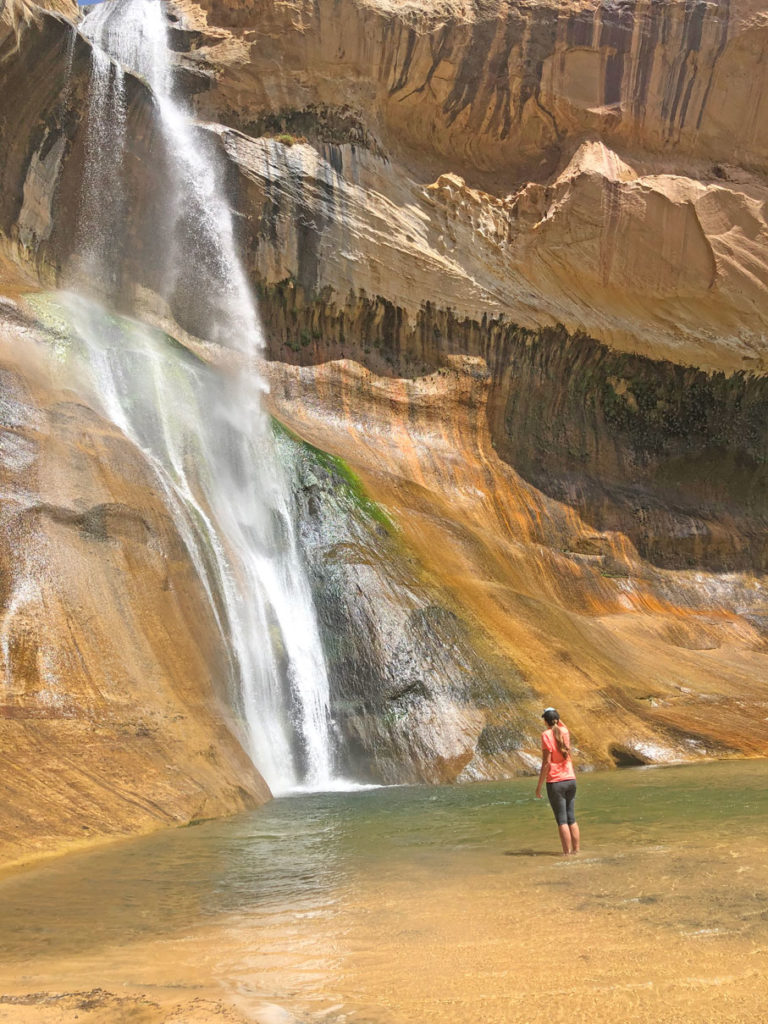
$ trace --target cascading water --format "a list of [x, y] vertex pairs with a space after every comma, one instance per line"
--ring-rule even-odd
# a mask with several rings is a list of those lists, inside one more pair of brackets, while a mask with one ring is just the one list
[[[255, 305], [237, 252], [231, 213], [224, 199], [217, 166], [201, 142], [199, 132], [173, 97], [165, 17], [161, 0], [114, 0], [88, 13], [80, 28], [93, 45], [93, 72], [87, 150], [77, 276], [78, 288], [100, 273], [97, 290], [109, 291], [116, 239], [110, 237], [121, 190], [115, 186], [125, 124], [123, 68], [142, 77], [153, 89], [168, 156], [167, 208], [172, 211], [162, 292], [169, 303], [184, 290], [202, 303], [206, 340], [237, 352], [226, 372], [179, 351], [165, 336], [134, 321], [116, 321], [91, 301], [71, 296], [65, 302], [81, 344], [79, 373], [87, 375], [104, 411], [152, 460], [231, 648], [239, 702], [253, 759], [274, 792], [332, 787], [332, 752], [327, 673], [308, 585], [300, 561], [287, 498], [288, 484], [276, 459], [270, 421], [262, 406], [263, 381], [256, 365], [264, 343]], [[113, 167], [103, 167], [105, 151]]]
[[121, 159], [125, 128], [124, 71], [105, 53], [95, 47], [92, 52], [92, 69], [87, 120], [86, 153], [87, 172], [83, 179], [76, 249], [79, 275], [88, 280], [101, 279], [105, 285], [113, 285], [116, 270], [117, 240], [112, 234], [122, 221], [123, 203], [118, 180], [110, 171]]

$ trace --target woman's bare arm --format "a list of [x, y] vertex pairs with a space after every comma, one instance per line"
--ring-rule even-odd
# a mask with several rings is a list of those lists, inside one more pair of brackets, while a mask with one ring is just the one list
[[545, 782], [551, 758], [551, 753], [548, 749], [542, 752], [542, 764], [539, 777], [535, 795], [536, 798], [541, 798], [541, 793], [542, 787]]

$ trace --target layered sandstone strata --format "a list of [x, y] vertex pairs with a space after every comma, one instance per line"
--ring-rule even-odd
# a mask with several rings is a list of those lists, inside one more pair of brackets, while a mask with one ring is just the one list
[[[766, 15], [749, 1], [695, 6], [678, 2], [599, 5], [418, 3], [179, 0], [173, 11], [180, 84], [211, 128], [200, 136], [226, 159], [246, 263], [262, 304], [273, 377], [273, 410], [308, 441], [347, 460], [394, 528], [392, 534], [349, 512], [344, 539], [332, 472], [297, 482], [296, 501], [338, 685], [334, 696], [349, 762], [386, 781], [480, 777], [529, 768], [535, 755], [535, 710], [541, 698], [563, 704], [588, 763], [606, 764], [765, 751], [766, 733], [750, 724], [767, 700], [761, 681], [768, 613], [760, 575], [766, 568], [766, 207]], [[19, 257], [50, 282], [66, 281], [75, 241], [87, 140], [90, 52], [63, 17], [14, 0], [0, 21], [0, 72], [3, 76], [0, 230]], [[183, 330], [204, 338], [206, 319], [193, 289], [180, 288], [167, 309], [157, 309], [165, 218], [154, 183], [164, 174], [163, 146], [147, 88], [128, 76], [123, 189], [133, 203], [118, 232], [128, 239], [126, 256], [112, 267], [110, 300], [119, 308], [175, 317]], [[488, 684], [472, 692], [471, 674]]]
[[[247, 253], [260, 293], [273, 356], [304, 367], [276, 408], [312, 441], [346, 457], [400, 525], [420, 564], [449, 587], [480, 635], [504, 648], [511, 677], [567, 703], [594, 759], [690, 755], [740, 745], [735, 726], [759, 694], [766, 609], [758, 574], [765, 570], [766, 253], [765, 14], [754, 5], [554, 5], [224, 4], [180, 5], [182, 62], [202, 116], [230, 125], [218, 135], [240, 174], [238, 207], [248, 212]], [[503, 517], [476, 527], [478, 511], [464, 513], [464, 493], [488, 488]], [[479, 557], [489, 537], [516, 550]], [[724, 614], [734, 630], [728, 642], [718, 631]], [[464, 485], [481, 464], [484, 482]], [[434, 382], [454, 380], [452, 398]], [[612, 756], [608, 736], [624, 733]], [[568, 694], [591, 713], [580, 716]], [[762, 733], [749, 750], [765, 750]]]
[[[77, 17], [75, 4], [52, 3], [53, 12], [15, 0], [0, 13], [1, 136], [0, 243], [0, 403], [2, 407], [0, 552], [2, 583], [2, 673], [0, 721], [5, 767], [0, 825], [0, 854], [4, 862], [47, 854], [86, 840], [143, 831], [241, 810], [264, 801], [270, 794], [242, 747], [228, 687], [232, 674], [226, 642], [159, 479], [144, 453], [97, 413], [89, 398], [61, 379], [61, 366], [53, 356], [58, 342], [21, 296], [39, 289], [39, 278], [55, 282], [75, 244], [82, 191], [91, 50], [62, 13]], [[146, 88], [130, 81], [127, 96], [146, 100]]]
[[[273, 356], [304, 365], [332, 358], [355, 358], [381, 375], [419, 376], [463, 353], [485, 359], [493, 382], [488, 406], [490, 428], [497, 450], [536, 487], [576, 508], [597, 527], [624, 531], [644, 556], [663, 566], [762, 570], [765, 566], [765, 385], [762, 375], [710, 369], [761, 363], [765, 243], [760, 202], [741, 196], [741, 209], [757, 216], [737, 253], [738, 221], [706, 221], [707, 205], [731, 193], [679, 178], [663, 186], [701, 196], [701, 207], [665, 196], [651, 180], [622, 182], [622, 166], [599, 143], [584, 148], [549, 191], [552, 213], [530, 207], [539, 185], [504, 201], [471, 190], [449, 175], [422, 189], [374, 156], [347, 146], [316, 151], [307, 145], [286, 146], [272, 138], [254, 141], [229, 131], [222, 141], [241, 171], [241, 204], [250, 211], [248, 256], [260, 293]], [[600, 224], [607, 184], [592, 160], [623, 189], [617, 221]], [[592, 336], [564, 329], [563, 322], [578, 326], [565, 307], [582, 307], [593, 326]], [[716, 247], [729, 271], [711, 284]], [[602, 285], [604, 263], [622, 284]], [[664, 248], [678, 243], [678, 252], [662, 260]], [[664, 225], [689, 222], [671, 236]], [[601, 334], [613, 338], [615, 347], [594, 341]], [[658, 204], [663, 213], [655, 220], [647, 212]], [[712, 226], [712, 238], [704, 238], [701, 223]]]
[[[488, 416], [496, 450], [544, 492], [573, 506], [597, 528], [619, 529], [657, 565], [763, 570], [766, 515], [763, 464], [767, 193], [760, 139], [761, 13], [746, 4], [732, 9], [634, 5], [621, 13], [588, 5], [577, 11], [538, 5], [528, 9], [344, 6], [345, 39], [337, 45], [339, 6], [255, 5], [228, 12], [213, 5], [181, 9], [184, 23], [197, 26], [180, 61], [208, 76], [196, 100], [201, 111], [243, 129], [218, 132], [225, 150], [240, 172], [238, 205], [250, 215], [244, 228], [251, 272], [260, 290], [273, 355], [299, 364], [352, 356], [379, 373], [414, 376], [442, 365], [459, 351], [486, 358], [493, 380]], [[531, 119], [541, 107], [559, 112], [556, 155], [541, 168], [525, 162]], [[457, 114], [449, 100], [460, 67], [467, 101]], [[594, 105], [581, 102], [588, 81], [614, 99]], [[436, 70], [420, 69], [429, 50]]]
[[[295, 225], [296, 239], [280, 236], [269, 272], [302, 272], [293, 253], [316, 224], [323, 272], [310, 281], [315, 289], [331, 286], [342, 298], [351, 287], [388, 298], [412, 315], [427, 301], [473, 319], [503, 314], [528, 329], [560, 323], [616, 347], [712, 368], [762, 368], [765, 326], [760, 308], [766, 277], [765, 182], [767, 147], [763, 51], [768, 30], [765, 13], [753, 3], [702, 5], [632, 3], [619, 9], [602, 5], [401, 5], [345, 3], [219, 4], [213, 0], [201, 7], [180, 3], [184, 23], [195, 26], [181, 63], [202, 75], [196, 102], [204, 117], [230, 124], [246, 134], [308, 139], [311, 148], [263, 159], [232, 140], [229, 154], [266, 182], [267, 201]], [[358, 210], [371, 210], [368, 234], [359, 225]], [[260, 232], [261, 260], [270, 255]]]
[[316, 108], [354, 112], [390, 153], [476, 179], [482, 174], [500, 190], [554, 173], [574, 141], [592, 134], [614, 147], [674, 154], [682, 167], [690, 158], [766, 169], [768, 136], [765, 117], [766, 71], [763, 59], [768, 23], [764, 9], [753, 0], [692, 6], [675, 0], [661, 3], [637, 0], [617, 7], [588, 0], [564, 6], [542, 0], [527, 4], [443, 2], [320, 2], [248, 0], [235, 4], [214, 0], [198, 4], [180, 0], [177, 6], [189, 26], [204, 33], [188, 40], [201, 66], [216, 82], [202, 104], [220, 120], [237, 119], [241, 128], [266, 116], [290, 119]]

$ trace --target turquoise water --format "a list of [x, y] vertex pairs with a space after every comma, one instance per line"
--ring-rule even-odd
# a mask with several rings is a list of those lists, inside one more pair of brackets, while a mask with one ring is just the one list
[[[21, 985], [60, 984], [73, 977], [90, 984], [214, 985], [243, 999], [266, 997], [297, 1007], [309, 1019], [392, 1021], [469, 1020], [480, 987], [490, 1021], [537, 1019], [537, 965], [510, 979], [507, 959], [524, 960], [533, 946], [557, 941], [558, 919], [570, 936], [561, 956], [574, 962], [585, 1012], [608, 992], [626, 1018], [641, 1021], [659, 994], [691, 977], [690, 949], [696, 946], [696, 963], [730, 964], [727, 976], [741, 994], [740, 1020], [751, 1020], [740, 980], [768, 945], [768, 874], [763, 850], [768, 809], [768, 762], [759, 760], [581, 775], [577, 807], [585, 848], [579, 858], [562, 858], [549, 805], [533, 799], [534, 779], [446, 788], [406, 787], [284, 798], [250, 814], [163, 833], [68, 857], [0, 879], [0, 960]], [[620, 997], [640, 974], [650, 986], [636, 1018]], [[671, 1019], [686, 1020], [702, 1002], [689, 994]], [[558, 908], [554, 921], [540, 910], [553, 900]], [[414, 981], [413, 958], [423, 963], [424, 977]], [[505, 1007], [492, 1008], [497, 986]], [[527, 1010], [514, 1005], [517, 994], [525, 995]], [[321, 1016], [342, 1005], [344, 1017]], [[709, 1007], [710, 1020], [731, 1020]], [[766, 987], [751, 980], [752, 996]], [[465, 964], [475, 965], [459, 985]]]

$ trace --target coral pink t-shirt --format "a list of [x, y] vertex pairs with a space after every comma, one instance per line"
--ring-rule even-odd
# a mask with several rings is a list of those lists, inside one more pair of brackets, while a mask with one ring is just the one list
[[[570, 756], [563, 758], [551, 728], [542, 733], [542, 753], [549, 751], [551, 755], [546, 782], [557, 782], [575, 779], [575, 773]], [[570, 747], [570, 739], [569, 730], [561, 721], [559, 725], [565, 743]]]

